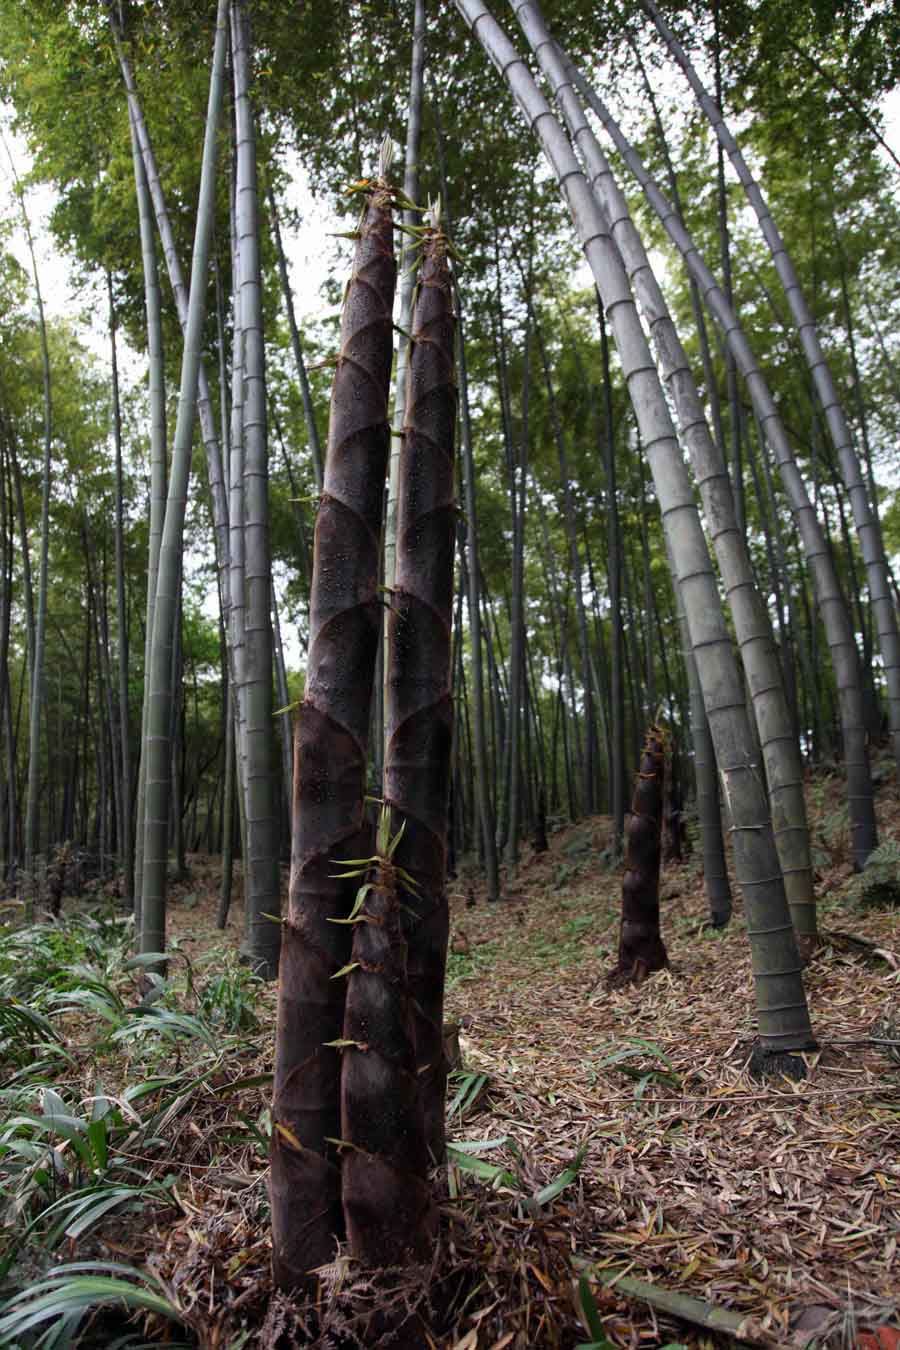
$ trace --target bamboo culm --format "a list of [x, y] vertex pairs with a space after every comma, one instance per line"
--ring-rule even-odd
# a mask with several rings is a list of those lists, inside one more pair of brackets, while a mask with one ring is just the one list
[[815, 896], [800, 751], [792, 723], [767, 612], [755, 584], [751, 563], [728, 473], [719, 445], [711, 434], [690, 365], [663, 294], [611, 168], [587, 122], [561, 56], [542, 23], [534, 19], [534, 5], [522, 4], [517, 7], [523, 27], [550, 79], [576, 147], [580, 150], [592, 185], [642, 309], [653, 342], [662, 376], [670, 392], [701, 496], [752, 697], [768, 783], [775, 835], [791, 912], [798, 936], [814, 943], [816, 933]]
[[255, 130], [249, 95], [250, 63], [247, 22], [243, 0], [232, 0], [231, 8], [236, 146], [236, 248], [240, 259], [239, 270], [243, 384], [243, 426], [244, 654], [242, 686], [245, 700], [246, 794], [246, 850], [244, 856], [244, 899], [249, 960], [256, 971], [268, 979], [277, 974], [280, 937], [279, 807], [275, 787], [275, 741], [268, 492], [268, 455], [265, 368]]
[[49, 518], [51, 485], [53, 421], [51, 371], [46, 320], [32, 233], [21, 185], [10, 160], [21, 211], [32, 268], [40, 336], [43, 406], [43, 448], [41, 478], [41, 537], [37, 599], [33, 628], [32, 659], [30, 667], [29, 711], [29, 743], [24, 834], [25, 894], [25, 913], [31, 914], [36, 887], [36, 856], [40, 843], [40, 743], [43, 690], [49, 562]]
[[[485, 717], [482, 643], [473, 433], [469, 397], [463, 308], [459, 285], [455, 282], [454, 293], [457, 322], [457, 368], [460, 402], [460, 440], [466, 525], [465, 565], [467, 574], [466, 601], [470, 629], [472, 689], [471, 693], [473, 736], [475, 759], [475, 792], [489, 903], [500, 898], [499, 872], [494, 823], [494, 812], [488, 775], [488, 756]], [[434, 103], [442, 195], [447, 233], [452, 235], [444, 145], [441, 129], [439, 104]]]
[[[133, 129], [139, 145], [167, 272], [181, 328], [185, 333], [189, 310], [189, 295], [175, 243], [175, 237], [157, 164], [130, 63], [117, 24], [112, 21], [112, 32], [127, 94]], [[208, 478], [213, 508], [215, 549], [220, 601], [224, 614], [228, 613], [228, 509], [223, 464], [206, 366], [201, 353], [198, 378], [197, 409], [206, 457]]]
[[[388, 493], [384, 526], [384, 574], [386, 587], [390, 589], [394, 582], [396, 547], [396, 519], [399, 461], [406, 409], [406, 394], [409, 334], [412, 312], [414, 283], [414, 245], [409, 236], [404, 234], [405, 242], [401, 245], [399, 333], [396, 365], [394, 411], [389, 469]], [[410, 79], [407, 118], [404, 177], [404, 195], [409, 205], [404, 205], [402, 224], [407, 231], [420, 225], [420, 214], [414, 205], [418, 196], [419, 168], [424, 92], [425, 50], [425, 0], [414, 0]], [[383, 672], [387, 670], [387, 633], [385, 628], [384, 637]]]
[[567, 138], [518, 53], [480, 0], [456, 0], [456, 5], [512, 91], [528, 125], [538, 137], [570, 212], [610, 320], [671, 545], [726, 797], [730, 807], [737, 873], [743, 888], [753, 960], [760, 1034], [765, 1056], [778, 1058], [781, 1051], [809, 1047], [812, 1038], [798, 952], [781, 876], [765, 791], [753, 762], [752, 745], [742, 682], [718, 598], [716, 582], [689, 480], [653, 360], [639, 320], [622, 263]]
[[192, 263], [191, 288], [182, 362], [180, 392], [165, 516], [159, 556], [158, 578], [150, 656], [147, 740], [144, 749], [146, 767], [141, 951], [162, 952], [165, 946], [165, 911], [170, 787], [171, 659], [179, 589], [184, 524], [206, 302], [207, 278], [213, 217], [218, 122], [222, 103], [229, 0], [219, 0]]
[[[167, 481], [167, 425], [161, 296], [153, 227], [153, 211], [145, 169], [130, 108], [129, 120], [141, 242], [147, 332], [150, 422], [150, 503], [149, 546], [145, 625], [144, 671], [149, 671], [160, 545], [166, 507]], [[145, 745], [149, 696], [149, 680], [145, 679], [142, 705], [140, 762], [138, 776], [133, 891], [133, 902], [136, 937], [140, 935], [146, 777]]]
[[115, 453], [115, 548], [118, 690], [118, 708], [120, 731], [120, 826], [119, 851], [123, 872], [123, 901], [127, 909], [133, 909], [133, 849], [130, 720], [129, 716], [128, 677], [129, 668], [125, 574], [122, 444], [122, 424], [119, 386], [116, 332], [117, 320], [111, 277], [107, 271], [110, 332], [112, 412]]
[[847, 783], [847, 797], [855, 862], [861, 867], [877, 842], [877, 836], [856, 643], [845, 602], [824, 533], [795, 460], [784, 424], [739, 320], [676, 211], [670, 205], [598, 95], [578, 74], [576, 85], [606, 129], [682, 257], [736, 359], [767, 442], [775, 458], [809, 566], [829, 646], [838, 689]]
[[849, 497], [868, 579], [870, 598], [875, 615], [887, 686], [888, 714], [895, 760], [900, 773], [900, 630], [889, 584], [887, 562], [879, 529], [854, 446], [851, 431], [810, 310], [793, 263], [767, 203], [737, 143], [713, 98], [708, 94], [688, 56], [652, 0], [640, 0], [685, 75], [723, 150], [727, 153], [755, 215], [779, 276], [838, 458], [842, 480]]

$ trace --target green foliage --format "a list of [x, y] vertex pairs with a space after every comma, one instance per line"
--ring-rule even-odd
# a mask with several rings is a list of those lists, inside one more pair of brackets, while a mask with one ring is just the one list
[[[173, 1127], [221, 1077], [224, 1056], [240, 1051], [259, 1024], [255, 1004], [261, 983], [231, 957], [217, 960], [215, 974], [199, 977], [188, 960], [170, 959], [170, 977], [144, 973], [147, 991], [138, 1002], [135, 977], [155, 956], [130, 959], [131, 923], [99, 911], [8, 933], [0, 950], [0, 1280], [22, 1265], [44, 1265], [65, 1242], [83, 1243], [112, 1216], [158, 1214], [171, 1206], [174, 1177], [163, 1169]], [[70, 1344], [85, 1309], [108, 1303], [163, 1312], [144, 1295], [155, 1287], [149, 1276], [142, 1287], [69, 1279], [61, 1267], [42, 1284], [10, 1302], [0, 1314], [1, 1328], [46, 1327], [47, 1344]], [[104, 1082], [121, 1075], [123, 1048], [127, 1047], [127, 1079], [112, 1092]], [[247, 1139], [258, 1134], [258, 1124], [246, 1117]], [[129, 1275], [111, 1268], [117, 1280]]]
[[492, 964], [496, 956], [500, 944], [496, 939], [480, 943], [465, 953], [448, 952], [446, 971], [446, 987], [450, 991], [463, 980], [476, 979], [480, 972]]
[[870, 855], [863, 870], [849, 881], [845, 893], [863, 909], [900, 908], [900, 841], [894, 838], [885, 838]]
[[456, 1070], [448, 1075], [448, 1089], [457, 1088], [447, 1106], [447, 1115], [451, 1122], [462, 1122], [467, 1114], [471, 1112], [481, 1099], [489, 1083], [488, 1074]]
[[[639, 1101], [645, 1094], [650, 1085], [678, 1089], [681, 1085], [681, 1079], [668, 1057], [660, 1047], [652, 1042], [635, 1037], [626, 1037], [624, 1045], [594, 1062], [595, 1069], [613, 1068], [635, 1081], [634, 1098]], [[636, 1059], [644, 1062], [636, 1065], [627, 1061]], [[662, 1067], [658, 1067], [653, 1061], [657, 1061]]]
[[[578, 1179], [587, 1151], [587, 1145], [583, 1145], [576, 1153], [571, 1162], [548, 1183], [535, 1191], [527, 1176], [527, 1161], [515, 1140], [509, 1137], [473, 1141], [458, 1141], [447, 1146], [448, 1160], [452, 1166], [450, 1179], [451, 1196], [456, 1194], [457, 1184], [452, 1174], [452, 1168], [471, 1174], [486, 1182], [494, 1189], [506, 1189], [512, 1192], [524, 1213], [537, 1217], [545, 1206], [550, 1204]], [[486, 1161], [481, 1154], [504, 1146], [513, 1158], [512, 1168]]]
[[[77, 1332], [88, 1313], [100, 1307], [114, 1307], [126, 1311], [148, 1313], [158, 1318], [184, 1324], [184, 1317], [151, 1273], [107, 1262], [77, 1262], [56, 1267], [50, 1274], [11, 1299], [0, 1312], [0, 1341], [5, 1345], [29, 1344], [35, 1331], [43, 1331], [35, 1344], [47, 1350], [66, 1350], [82, 1343]], [[176, 1350], [176, 1342], [166, 1341]]]
[[613, 1343], [606, 1338], [598, 1307], [587, 1276], [582, 1274], [578, 1282], [578, 1299], [583, 1319], [592, 1338], [590, 1342], [580, 1343], [575, 1350], [614, 1350]]
[[241, 966], [233, 952], [225, 958], [225, 968], [220, 974], [212, 976], [203, 983], [198, 992], [199, 1011], [205, 1023], [229, 1033], [255, 1031], [260, 1024], [255, 1006], [259, 991], [264, 987], [264, 982], [245, 966]]
[[585, 942], [597, 932], [598, 918], [596, 913], [589, 911], [565, 920], [560, 926], [558, 934], [552, 938], [541, 939], [532, 945], [531, 952], [534, 956], [542, 961], [551, 961], [560, 968], [582, 961], [586, 953]]

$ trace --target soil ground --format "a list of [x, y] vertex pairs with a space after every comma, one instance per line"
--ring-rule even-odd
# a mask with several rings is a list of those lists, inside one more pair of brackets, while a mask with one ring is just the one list
[[[896, 1347], [900, 1282], [900, 1058], [900, 964], [900, 910], [862, 909], [846, 891], [852, 877], [836, 779], [819, 778], [811, 786], [823, 940], [807, 971], [807, 989], [819, 1050], [806, 1056], [807, 1078], [756, 1083], [747, 1072], [755, 1034], [752, 975], [738, 892], [733, 921], [724, 932], [708, 928], [698, 854], [663, 870], [661, 919], [671, 966], [636, 989], [607, 993], [603, 979], [615, 959], [621, 874], [604, 863], [610, 821], [599, 817], [553, 831], [549, 853], [525, 853], [499, 904], [489, 905], [474, 865], [450, 882], [452, 929], [447, 1015], [459, 1024], [463, 1067], [451, 1079], [450, 1139], [477, 1151], [453, 1152], [436, 1268], [420, 1277], [438, 1291], [451, 1332], [430, 1342], [462, 1350], [573, 1345], [590, 1340], [577, 1274], [584, 1269], [608, 1345], [723, 1345], [738, 1338], [759, 1344]], [[100, 1231], [99, 1253], [156, 1269], [202, 1346], [336, 1344], [305, 1338], [283, 1307], [269, 1302], [265, 1181], [268, 1084], [253, 1077], [270, 1069], [276, 992], [270, 985], [257, 991], [258, 1031], [230, 1053], [146, 1163], [177, 1180], [172, 1207], [136, 1224], [126, 1215]], [[215, 973], [240, 932], [240, 877], [233, 917], [224, 936], [215, 927], [219, 860], [196, 855], [189, 881], [175, 887], [169, 930], [200, 979]], [[635, 1295], [634, 1278], [699, 1301], [688, 1320], [665, 1313]], [[900, 840], [900, 803], [890, 786], [878, 806], [882, 836]], [[704, 1330], [695, 1321], [712, 1307], [743, 1319], [738, 1333]], [[340, 1260], [324, 1274], [325, 1287], [336, 1295], [351, 1280]]]
[[[524, 1267], [520, 1298], [534, 1297], [534, 1319], [522, 1331], [520, 1311], [496, 1306], [497, 1289], [490, 1279], [468, 1309], [466, 1348], [541, 1343], [541, 1308], [550, 1345], [565, 1317], [546, 1305], [570, 1296], [537, 1262], [552, 1233], [580, 1259], [734, 1311], [746, 1319], [745, 1335], [766, 1343], [865, 1344], [864, 1330], [896, 1325], [900, 1284], [900, 1065], [897, 1048], [873, 1042], [900, 1038], [900, 911], [861, 910], [844, 893], [852, 876], [836, 779], [817, 779], [812, 796], [823, 942], [807, 971], [807, 989], [819, 1050], [806, 1056], [807, 1079], [758, 1083], [747, 1072], [755, 1034], [752, 975], [738, 891], [732, 924], [723, 932], [708, 928], [698, 855], [663, 870], [663, 923], [671, 966], [639, 988], [607, 994], [602, 980], [615, 958], [621, 872], [597, 864], [610, 838], [610, 821], [598, 817], [554, 832], [547, 855], [526, 853], [500, 904], [488, 905], [476, 869], [464, 870], [451, 885], [452, 930], [447, 1015], [459, 1022], [464, 1074], [450, 1084], [464, 1099], [450, 1121], [453, 1141], [502, 1141], [475, 1156], [517, 1178], [512, 1186], [495, 1177], [490, 1205], [505, 1203], [510, 1215], [498, 1243], [511, 1241]], [[650, 1306], [597, 1285], [595, 1293], [607, 1337], [616, 1345], [704, 1342], [687, 1323], [657, 1318]], [[202, 898], [192, 911], [176, 910], [173, 926], [186, 950], [202, 951], [213, 938], [201, 867], [192, 884]], [[537, 1223], [521, 1196], [562, 1174], [583, 1149], [579, 1173]], [[879, 807], [882, 836], [900, 839], [900, 807], [890, 793]], [[458, 1172], [451, 1180], [466, 1195], [485, 1184]]]

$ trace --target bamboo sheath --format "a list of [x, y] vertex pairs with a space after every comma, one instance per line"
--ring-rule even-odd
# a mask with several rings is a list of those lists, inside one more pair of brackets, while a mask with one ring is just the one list
[[341, 1204], [340, 1090], [345, 991], [343, 978], [335, 978], [350, 962], [352, 928], [346, 924], [357, 892], [354, 883], [335, 875], [337, 862], [371, 853], [371, 831], [364, 826], [364, 798], [372, 693], [381, 626], [380, 561], [385, 479], [389, 448], [388, 397], [392, 351], [392, 313], [396, 281], [391, 194], [380, 179], [367, 201], [344, 303], [340, 349], [333, 386], [322, 498], [316, 521], [306, 690], [295, 727], [292, 848], [288, 916], [283, 924], [270, 1159], [274, 1279], [287, 1291], [308, 1283], [311, 1271], [331, 1259], [345, 1226]]

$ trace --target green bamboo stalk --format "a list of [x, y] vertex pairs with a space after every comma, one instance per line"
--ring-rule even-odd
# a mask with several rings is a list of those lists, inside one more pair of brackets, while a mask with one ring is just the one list
[[[133, 129], [139, 145], [167, 272], [182, 332], [186, 329], [189, 307], [189, 295], [176, 246], [175, 236], [158, 167], [131, 66], [117, 25], [111, 13], [111, 28], [126, 90]], [[205, 453], [213, 510], [217, 573], [221, 605], [224, 613], [228, 613], [228, 509], [222, 458], [205, 361], [201, 355], [198, 382], [197, 408]]]
[[456, 5], [513, 93], [527, 123], [538, 138], [569, 209], [612, 328], [670, 542], [713, 737], [734, 840], [736, 870], [743, 889], [754, 968], [760, 1036], [759, 1071], [783, 1064], [783, 1052], [813, 1045], [799, 956], [779, 867], [765, 790], [753, 758], [752, 743], [742, 681], [718, 597], [717, 585], [690, 482], [658, 376], [620, 258], [567, 137], [535, 83], [526, 64], [480, 0], [455, 0]]
[[162, 952], [165, 948], [167, 845], [170, 790], [171, 682], [171, 667], [193, 434], [206, 307], [210, 245], [214, 214], [218, 124], [222, 103], [227, 35], [228, 0], [219, 0], [204, 142], [178, 408], [163, 532], [160, 546], [158, 578], [148, 676], [150, 683], [145, 751], [146, 767], [141, 952]]
[[[394, 411], [384, 532], [384, 569], [385, 585], [389, 589], [393, 586], [396, 563], [396, 518], [400, 451], [405, 430], [408, 341], [412, 312], [414, 284], [414, 247], [408, 235], [400, 250], [400, 291], [399, 336], [396, 365]], [[413, 27], [404, 178], [404, 194], [408, 203], [415, 203], [418, 196], [420, 150], [424, 93], [425, 46], [425, 0], [413, 0]], [[409, 205], [404, 207], [402, 221], [406, 230], [417, 227], [421, 220], [420, 212]], [[386, 673], [388, 659], [387, 632], [384, 628], [384, 669]]]
[[279, 809], [275, 787], [275, 744], [268, 490], [268, 455], [259, 217], [254, 119], [249, 97], [250, 57], [246, 16], [242, 0], [232, 0], [231, 8], [236, 144], [236, 218], [243, 366], [243, 415], [244, 667], [246, 766], [246, 852], [244, 858], [244, 898], [249, 960], [259, 975], [274, 979], [277, 973], [280, 939]]
[[[484, 690], [477, 525], [477, 506], [472, 425], [468, 386], [464, 310], [459, 286], [456, 282], [454, 294], [457, 318], [457, 369], [460, 397], [460, 439], [466, 524], [466, 542], [463, 566], [466, 571], [466, 600], [470, 632], [472, 687], [472, 725], [475, 762], [475, 788], [481, 845], [485, 866], [488, 900], [495, 903], [500, 897], [500, 884], [493, 809], [488, 771], [488, 758], [484, 703]], [[442, 197], [447, 231], [452, 235], [444, 138], [442, 132], [439, 105], [435, 99], [434, 107]]]
[[122, 429], [116, 333], [117, 323], [111, 276], [108, 270], [106, 275], [109, 307], [112, 406], [115, 458], [115, 559], [117, 628], [118, 708], [120, 731], [120, 787], [119, 791], [120, 813], [119, 853], [123, 870], [123, 900], [126, 907], [133, 910], [133, 865], [134, 839], [132, 827], [131, 757], [128, 682], [129, 663], [125, 580]]
[[701, 496], [735, 628], [759, 732], [771, 803], [774, 829], [791, 912], [798, 937], [812, 945], [816, 937], [815, 893], [804, 794], [803, 768], [766, 609], [756, 587], [740, 515], [721, 450], [712, 435], [686, 353], [647, 254], [609, 164], [589, 126], [563, 60], [533, 3], [515, 3], [516, 12], [527, 36], [551, 82], [576, 147], [580, 150], [593, 188], [622, 257], [650, 331], [662, 377], [670, 391]]
[[46, 626], [49, 559], [49, 514], [51, 487], [51, 459], [53, 424], [51, 373], [46, 320], [32, 233], [23, 191], [12, 158], [7, 149], [31, 261], [39, 323], [43, 400], [43, 452], [41, 482], [41, 537], [38, 586], [29, 695], [29, 742], [24, 833], [25, 913], [31, 916], [36, 890], [35, 864], [40, 842], [40, 743]]
[[671, 207], [597, 93], [576, 73], [577, 87], [604, 126], [675, 245], [736, 358], [760, 424], [777, 464], [810, 570], [828, 642], [838, 690], [853, 851], [858, 866], [862, 866], [877, 841], [877, 837], [856, 644], [847, 609], [825, 535], [792, 452], [790, 441], [765, 377], [759, 367], [742, 326], [677, 212]]
[[640, 0], [668, 48], [685, 75], [722, 148], [727, 152], [755, 215], [779, 276], [838, 458], [842, 481], [849, 497], [867, 575], [871, 604], [875, 615], [887, 686], [888, 712], [895, 761], [900, 773], [900, 630], [891, 593], [883, 543], [854, 446], [851, 430], [819, 337], [818, 328], [810, 310], [795, 267], [764, 196], [718, 106], [705, 89], [695, 68], [652, 0]]
[[303, 407], [314, 480], [317, 491], [321, 492], [323, 484], [322, 452], [312, 395], [297, 322], [274, 191], [270, 180], [267, 184], [267, 197], [272, 238], [275, 246], [283, 297]]
[[150, 515], [144, 658], [144, 684], [142, 704], [140, 754], [137, 800], [133, 889], [133, 904], [136, 939], [141, 928], [146, 776], [146, 746], [151, 649], [160, 545], [166, 506], [167, 444], [165, 377], [160, 287], [153, 227], [153, 213], [145, 169], [132, 117], [129, 109], [129, 121], [141, 241], [147, 334], [150, 418]]

